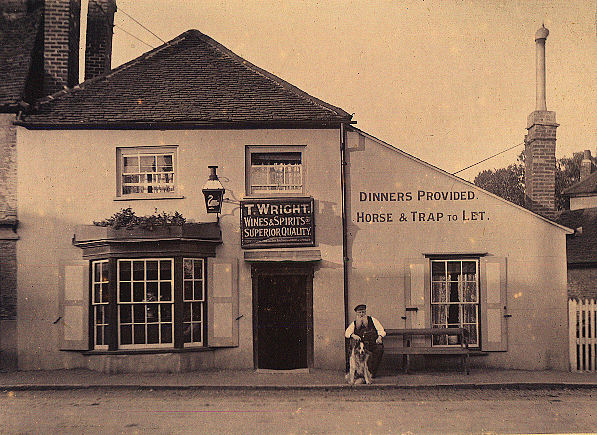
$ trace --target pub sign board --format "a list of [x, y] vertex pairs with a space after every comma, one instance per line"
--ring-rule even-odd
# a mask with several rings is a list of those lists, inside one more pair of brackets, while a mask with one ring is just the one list
[[241, 201], [241, 247], [245, 249], [279, 247], [306, 247], [315, 245], [314, 228], [314, 203], [313, 198], [272, 198], [263, 199], [249, 199]]

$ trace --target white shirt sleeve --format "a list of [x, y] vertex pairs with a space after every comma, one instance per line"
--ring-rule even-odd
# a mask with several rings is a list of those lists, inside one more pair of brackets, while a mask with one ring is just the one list
[[346, 338], [350, 338], [354, 331], [355, 326], [354, 322], [351, 322], [347, 328], [346, 327], [345, 336]]
[[379, 321], [376, 318], [372, 317], [372, 320], [375, 327], [377, 331], [379, 336], [384, 337], [386, 336], [386, 333], [383, 327]]

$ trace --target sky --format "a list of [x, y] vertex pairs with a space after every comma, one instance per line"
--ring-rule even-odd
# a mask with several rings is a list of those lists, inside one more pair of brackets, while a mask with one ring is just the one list
[[[451, 173], [523, 142], [527, 117], [535, 108], [535, 32], [544, 23], [550, 32], [546, 45], [547, 109], [555, 111], [558, 124], [556, 154], [558, 158], [586, 149], [597, 155], [597, 0], [477, 0], [400, 1], [380, 0], [117, 0], [113, 46], [112, 68], [122, 64], [161, 44], [160, 40], [137, 24], [134, 19], [167, 42], [188, 29], [198, 29], [245, 59], [311, 94], [352, 114], [358, 128], [412, 155]], [[524, 147], [519, 146], [457, 175], [472, 181], [481, 170], [503, 167], [515, 162]]]

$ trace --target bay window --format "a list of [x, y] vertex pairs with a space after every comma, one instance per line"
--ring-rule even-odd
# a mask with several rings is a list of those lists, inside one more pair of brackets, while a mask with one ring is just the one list
[[[114, 259], [115, 271], [115, 298], [110, 298], [110, 260], [97, 260], [92, 262], [93, 275], [91, 300], [91, 311], [93, 328], [91, 341], [95, 350], [181, 347], [189, 345], [200, 346], [205, 344], [206, 285], [205, 276], [206, 263], [204, 258], [132, 258]], [[184, 338], [175, 346], [175, 337], [178, 334]], [[176, 281], [176, 276], [182, 276], [181, 284]]]

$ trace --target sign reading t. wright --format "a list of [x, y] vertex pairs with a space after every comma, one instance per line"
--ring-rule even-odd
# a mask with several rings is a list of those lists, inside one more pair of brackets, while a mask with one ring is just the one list
[[245, 249], [275, 247], [294, 247], [315, 246], [314, 232], [313, 198], [284, 198], [282, 199], [253, 199], [241, 201], [241, 247]]

